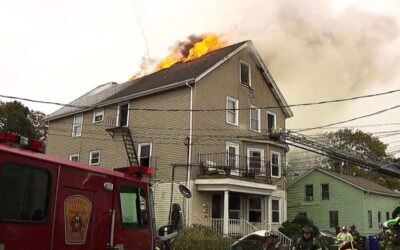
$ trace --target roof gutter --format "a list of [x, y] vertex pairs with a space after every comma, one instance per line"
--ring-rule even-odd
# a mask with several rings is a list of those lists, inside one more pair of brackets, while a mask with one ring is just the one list
[[48, 118], [47, 121], [49, 121], [61, 118], [75, 114], [80, 113], [91, 110], [95, 108], [99, 108], [118, 103], [145, 96], [161, 92], [180, 87], [185, 86], [189, 83], [193, 83], [195, 82], [195, 78], [191, 78], [186, 80], [170, 84], [156, 88], [148, 90], [142, 91], [138, 93], [133, 94], [115, 99], [105, 102], [101, 102], [97, 104], [95, 104], [90, 108], [81, 109], [73, 111], [60, 115]]

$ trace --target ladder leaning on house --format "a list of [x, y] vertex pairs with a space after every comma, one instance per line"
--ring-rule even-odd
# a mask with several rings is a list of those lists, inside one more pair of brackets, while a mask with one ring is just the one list
[[130, 166], [140, 166], [140, 162], [138, 158], [130, 128], [126, 126], [116, 126], [115, 119], [116, 118], [108, 118], [106, 123], [106, 127], [105, 130], [112, 136], [113, 140], [117, 132], [121, 132], [122, 137]]

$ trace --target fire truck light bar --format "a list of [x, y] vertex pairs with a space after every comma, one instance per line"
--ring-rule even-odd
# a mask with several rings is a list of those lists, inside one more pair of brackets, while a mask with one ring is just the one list
[[0, 132], [0, 143], [5, 143], [13, 145], [13, 146], [25, 148], [35, 151], [42, 152], [44, 148], [44, 142], [40, 140], [33, 140], [23, 136], [21, 136], [15, 133], [7, 132]]
[[153, 168], [148, 167], [134, 166], [127, 166], [129, 167], [116, 168], [113, 170], [117, 171], [130, 174], [144, 174], [149, 175], [153, 174]]

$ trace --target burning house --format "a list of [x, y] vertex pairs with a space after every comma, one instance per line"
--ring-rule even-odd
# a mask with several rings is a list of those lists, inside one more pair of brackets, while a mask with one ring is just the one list
[[[267, 132], [276, 127], [285, 128], [285, 120], [291, 117], [292, 113], [278, 87], [251, 41], [245, 41], [228, 46], [216, 36], [208, 35], [199, 37], [191, 37], [187, 42], [179, 43], [171, 55], [157, 65], [155, 72], [141, 77], [137, 76], [122, 84], [111, 83], [97, 87], [47, 117], [49, 128], [47, 153], [97, 166], [125, 166], [133, 163], [153, 168], [152, 183], [160, 183], [154, 187], [156, 222], [158, 227], [169, 222], [171, 204], [178, 203], [182, 208], [186, 225], [205, 224], [222, 234], [241, 235], [260, 229], [278, 228], [286, 218], [286, 191], [283, 176], [288, 146], [269, 139]], [[193, 192], [193, 198], [184, 200], [178, 193], [177, 185], [172, 186], [172, 181], [184, 184]], [[137, 155], [137, 162], [128, 154], [123, 134], [117, 131], [128, 131], [131, 136], [132, 153]]]

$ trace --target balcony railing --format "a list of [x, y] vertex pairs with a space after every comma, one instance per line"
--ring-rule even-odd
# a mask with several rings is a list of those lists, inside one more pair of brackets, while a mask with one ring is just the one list
[[202, 171], [202, 174], [218, 174], [228, 176], [237, 176], [254, 179], [259, 178], [263, 179], [267, 181], [271, 181], [271, 167], [269, 161], [264, 161], [257, 157], [249, 157], [237, 155], [226, 153], [215, 153], [211, 154], [199, 154], [199, 165]]

